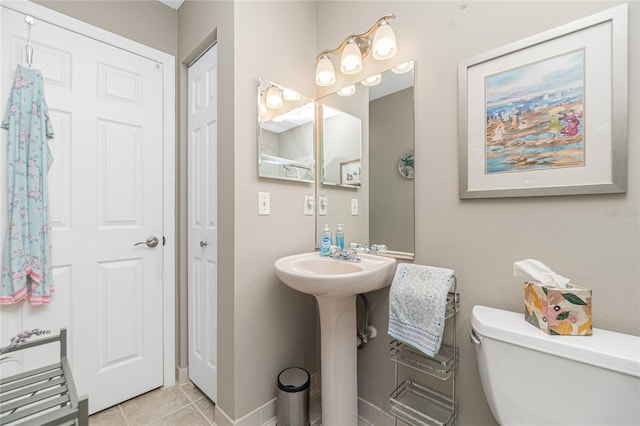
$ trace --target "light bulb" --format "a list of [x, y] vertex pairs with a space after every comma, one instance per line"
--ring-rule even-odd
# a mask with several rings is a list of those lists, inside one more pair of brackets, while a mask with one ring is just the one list
[[286, 88], [284, 88], [283, 92], [283, 96], [285, 100], [290, 101], [296, 101], [300, 99], [301, 95], [298, 93], [290, 89]]
[[362, 69], [362, 59], [360, 50], [352, 37], [348, 42], [343, 51], [341, 59], [341, 71], [345, 74], [355, 74], [359, 73]]
[[317, 65], [316, 70], [316, 84], [320, 86], [328, 86], [332, 85], [335, 81], [335, 73], [333, 65], [331, 61], [327, 55], [322, 55]]
[[376, 31], [373, 42], [373, 57], [378, 60], [384, 60], [392, 58], [397, 53], [397, 47], [396, 38], [393, 30], [386, 20], [383, 20]]
[[398, 74], [402, 74], [411, 71], [413, 68], [413, 61], [409, 61], [398, 65], [397, 66], [392, 68], [391, 71], [394, 73]]
[[268, 89], [266, 95], [266, 102], [268, 107], [274, 109], [280, 109], [283, 105], [283, 100], [281, 91], [277, 87], [272, 85]]
[[366, 86], [374, 86], [380, 83], [381, 81], [381, 74], [378, 74], [361, 81], [361, 85], [362, 84]]
[[349, 85], [351, 86], [347, 86], [339, 90], [337, 93], [340, 96], [350, 96], [354, 94], [355, 92], [355, 85]]

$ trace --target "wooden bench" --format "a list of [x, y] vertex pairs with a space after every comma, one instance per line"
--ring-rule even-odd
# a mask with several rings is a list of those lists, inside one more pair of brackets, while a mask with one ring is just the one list
[[67, 357], [67, 336], [66, 329], [62, 328], [59, 335], [28, 342], [14, 348], [7, 349], [4, 354], [28, 349], [51, 343], [60, 342], [60, 360], [54, 364], [0, 379], [0, 425], [20, 424], [22, 426], [69, 425], [88, 426], [88, 399], [86, 395], [79, 400]]

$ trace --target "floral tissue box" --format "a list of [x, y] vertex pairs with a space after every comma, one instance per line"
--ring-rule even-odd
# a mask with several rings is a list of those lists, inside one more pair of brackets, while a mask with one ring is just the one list
[[524, 282], [525, 320], [550, 335], [592, 335], [592, 293], [590, 289], [574, 286], [570, 289], [567, 289], [545, 286], [538, 282]]

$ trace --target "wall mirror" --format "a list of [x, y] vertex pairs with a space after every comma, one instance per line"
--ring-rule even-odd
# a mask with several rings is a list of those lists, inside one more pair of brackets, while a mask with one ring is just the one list
[[322, 177], [322, 183], [326, 185], [336, 185], [359, 188], [362, 178], [361, 158], [362, 154], [362, 126], [361, 119], [331, 106], [322, 103], [320, 110], [321, 123]]
[[[322, 172], [317, 184], [318, 199], [316, 237], [318, 244], [323, 225], [328, 223], [334, 232], [338, 224], [344, 224], [345, 241], [370, 245], [383, 244], [389, 248], [387, 254], [397, 257], [413, 259], [414, 255], [414, 127], [414, 60], [379, 74], [317, 100], [320, 148], [322, 163], [319, 167]], [[353, 153], [339, 152], [345, 147], [337, 147], [339, 135], [346, 133], [333, 127], [338, 121], [325, 128], [325, 116], [331, 115], [335, 109], [338, 116], [355, 118], [361, 125], [361, 154], [359, 160], [359, 176], [356, 184], [343, 184], [339, 174], [335, 175], [336, 165], [349, 168], [349, 161], [358, 160]]]
[[315, 110], [314, 101], [290, 89], [269, 81], [258, 80], [257, 94], [258, 98], [258, 176], [264, 177], [307, 182], [314, 182], [315, 178], [314, 136]]

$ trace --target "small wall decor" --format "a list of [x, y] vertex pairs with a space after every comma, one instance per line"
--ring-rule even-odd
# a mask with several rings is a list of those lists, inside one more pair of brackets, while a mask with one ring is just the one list
[[482, 198], [611, 193], [626, 192], [627, 178], [627, 4], [619, 6], [477, 56], [459, 65], [459, 198]]
[[346, 161], [340, 163], [340, 173], [341, 179], [340, 183], [344, 185], [360, 185], [361, 181], [362, 173], [361, 162], [360, 158], [355, 160]]
[[397, 162], [397, 169], [401, 176], [407, 179], [414, 179], [415, 166], [414, 155], [414, 149], [410, 149], [403, 153], [400, 157]]

